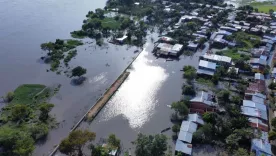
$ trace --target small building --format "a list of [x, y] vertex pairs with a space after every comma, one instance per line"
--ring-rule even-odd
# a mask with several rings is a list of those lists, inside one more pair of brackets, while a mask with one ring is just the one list
[[187, 121], [190, 121], [200, 125], [203, 125], [204, 123], [203, 119], [202, 119], [201, 115], [195, 113], [193, 114], [189, 114], [188, 117]]
[[252, 117], [248, 117], [250, 118], [248, 119], [251, 127], [256, 128], [262, 131], [267, 132], [269, 131], [268, 125], [264, 122], [261, 120], [257, 118]]
[[250, 100], [256, 103], [262, 104], [266, 104], [266, 96], [260, 93], [245, 93], [244, 99], [246, 100]]
[[193, 134], [197, 129], [197, 124], [193, 122], [187, 121], [183, 121], [181, 125], [179, 134], [178, 135], [178, 140], [188, 143], [191, 143], [192, 142], [192, 138]]
[[185, 143], [182, 141], [178, 139], [177, 139], [175, 147], [175, 151], [180, 152], [187, 155], [192, 155], [192, 144]]
[[249, 83], [249, 86], [247, 88], [246, 93], [257, 93], [255, 92], [262, 93], [266, 93], [266, 88], [265, 81], [259, 80], [255, 81], [257, 82]]
[[255, 80], [263, 80], [264, 82], [265, 79], [263, 74], [259, 73], [255, 73]]
[[252, 139], [251, 146], [251, 151], [257, 155], [255, 156], [273, 156], [271, 149], [271, 144], [268, 142], [261, 139]]
[[266, 105], [265, 105], [262, 103], [258, 103], [253, 101], [247, 100], [243, 100], [243, 106], [246, 107], [256, 108], [260, 110], [266, 111], [267, 109]]
[[263, 122], [267, 122], [268, 118], [267, 115], [267, 111], [261, 110], [257, 108], [256, 108], [241, 106], [242, 114], [243, 114], [249, 117], [254, 117], [259, 119], [263, 121]]
[[190, 112], [198, 113], [202, 114], [206, 112], [215, 112], [217, 107], [217, 103], [215, 101], [214, 103], [214, 98], [216, 98], [212, 95], [207, 93], [207, 92], [202, 91], [198, 93], [197, 96], [190, 100], [191, 104], [190, 105]]
[[251, 58], [249, 62], [252, 67], [254, 72], [259, 72], [263, 73], [264, 69], [264, 68], [267, 64], [266, 60], [265, 60], [258, 58]]
[[232, 59], [230, 57], [224, 56], [214, 54], [210, 54], [206, 53], [204, 55], [200, 56], [201, 59], [211, 62], [221, 65], [226, 65], [230, 66], [232, 62]]
[[197, 70], [197, 74], [201, 74], [213, 76], [216, 70], [216, 63], [210, 62], [204, 60], [200, 60], [199, 65]]
[[232, 35], [232, 33], [228, 31], [224, 30], [219, 30], [217, 33], [217, 34], [222, 35], [226, 35], [227, 36]]
[[159, 43], [156, 48], [157, 55], [158, 54], [166, 56], [170, 55], [173, 56], [178, 56], [181, 51], [182, 51], [183, 47], [183, 45], [179, 44], [172, 45], [167, 43]]
[[192, 34], [192, 35], [199, 38], [207, 38], [207, 36], [195, 33]]
[[224, 26], [221, 26], [220, 29], [225, 30], [231, 32], [237, 32], [238, 30], [238, 29]]
[[276, 68], [273, 68], [272, 72], [271, 73], [271, 78], [272, 76], [275, 80], [276, 76]]
[[194, 41], [189, 41], [188, 44], [187, 48], [190, 50], [195, 51], [196, 51], [199, 46], [199, 44], [197, 43], [192, 42]]
[[159, 37], [159, 42], [170, 43], [174, 41], [171, 37], [163, 36], [160, 38]]

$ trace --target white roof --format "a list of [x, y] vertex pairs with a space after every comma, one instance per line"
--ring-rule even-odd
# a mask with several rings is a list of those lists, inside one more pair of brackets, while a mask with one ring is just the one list
[[175, 147], [175, 151], [181, 152], [186, 154], [191, 155], [192, 153], [192, 144], [188, 144], [181, 141], [182, 140], [177, 140], [176, 143]]
[[260, 73], [255, 73], [255, 80], [264, 80], [264, 75]]
[[202, 119], [201, 115], [194, 113], [196, 114], [189, 114], [188, 117], [188, 121], [195, 122], [195, 123], [203, 125], [204, 123], [203, 119]]
[[178, 139], [184, 142], [191, 143], [192, 139], [193, 133], [192, 133], [185, 131], [181, 131], [181, 129], [178, 135]]
[[211, 62], [203, 60], [200, 60], [199, 65], [201, 67], [202, 67], [215, 70], [216, 68], [216, 63]]
[[170, 52], [173, 46], [173, 45], [165, 43], [160, 43], [156, 46], [159, 48], [163, 51], [165, 51]]
[[203, 74], [212, 76], [216, 73], [213, 71], [212, 71], [201, 69], [197, 69], [197, 73], [199, 74]]
[[217, 104], [212, 101], [213, 95], [207, 93], [207, 92], [202, 91], [198, 93], [197, 96], [190, 100], [190, 102], [200, 102], [210, 106], [214, 106]]
[[272, 73], [275, 74], [276, 72], [276, 68], [273, 68], [273, 69]]
[[213, 54], [209, 54], [205, 53], [202, 57], [206, 59], [212, 60], [220, 62], [224, 62], [231, 63], [231, 58], [226, 56], [222, 56]]
[[180, 128], [180, 131], [184, 131], [188, 132], [193, 133], [197, 130], [197, 124], [193, 122], [189, 121], [183, 121]]
[[116, 38], [116, 40], [121, 41], [125, 40], [127, 37], [125, 34], [124, 36], [120, 38]]
[[172, 48], [172, 49], [170, 50], [179, 52], [183, 47], [183, 45], [181, 44], [175, 44]]
[[253, 117], [257, 117], [264, 120], [267, 120], [267, 112], [262, 110], [260, 110], [256, 108], [241, 106], [242, 114]]
[[267, 109], [266, 105], [265, 105], [262, 103], [258, 103], [248, 100], [243, 100], [243, 106], [255, 108], [266, 111]]

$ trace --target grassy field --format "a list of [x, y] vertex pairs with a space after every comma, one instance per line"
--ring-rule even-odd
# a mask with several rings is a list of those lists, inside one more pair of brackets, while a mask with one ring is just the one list
[[101, 22], [102, 28], [108, 28], [114, 30], [119, 29], [121, 25], [119, 21], [117, 21], [113, 18], [104, 18]]
[[[46, 87], [46, 86], [38, 84], [26, 84], [19, 86], [14, 92], [14, 98], [11, 103], [16, 104], [31, 104], [36, 103], [36, 99], [38, 99], [42, 97], [46, 97], [48, 93]], [[41, 92], [42, 91], [44, 92]]]
[[276, 5], [271, 2], [254, 2], [250, 4], [252, 7], [257, 8], [259, 12], [268, 13], [269, 13], [269, 10], [272, 9], [275, 11], [276, 11]]

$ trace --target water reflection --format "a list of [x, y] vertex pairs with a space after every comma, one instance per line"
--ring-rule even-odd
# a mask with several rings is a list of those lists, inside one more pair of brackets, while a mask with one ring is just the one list
[[154, 109], [158, 103], [158, 101], [156, 98], [156, 94], [159, 89], [162, 85], [163, 82], [167, 79], [168, 75], [163, 68], [159, 66], [155, 66], [151, 65], [152, 60], [147, 59], [147, 55], [152, 54], [148, 51], [144, 50], [136, 60], [133, 64], [133, 68], [128, 78], [123, 84], [119, 90], [114, 97], [110, 100], [110, 104], [106, 105], [106, 109], [104, 109], [104, 116], [101, 120], [108, 120], [114, 117], [119, 115], [123, 115], [129, 122], [129, 123], [132, 128], [137, 128], [142, 127], [143, 124], [147, 122], [154, 113]]

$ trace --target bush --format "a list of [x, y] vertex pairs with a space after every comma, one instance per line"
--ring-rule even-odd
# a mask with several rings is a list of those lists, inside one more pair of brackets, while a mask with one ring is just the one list
[[12, 101], [14, 97], [14, 93], [12, 92], [8, 92], [5, 98], [3, 99], [7, 102], [11, 102]]
[[173, 132], [178, 133], [180, 130], [180, 126], [178, 124], [174, 124], [176, 125], [173, 125], [172, 130]]
[[196, 94], [195, 90], [193, 86], [187, 85], [189, 86], [183, 86], [182, 90], [182, 94], [187, 95], [195, 96], [194, 95]]
[[194, 67], [190, 66], [184, 66], [183, 71], [184, 69], [184, 75], [183, 73], [184, 78], [185, 78], [189, 80], [191, 80], [195, 78], [196, 76], [196, 69]]

